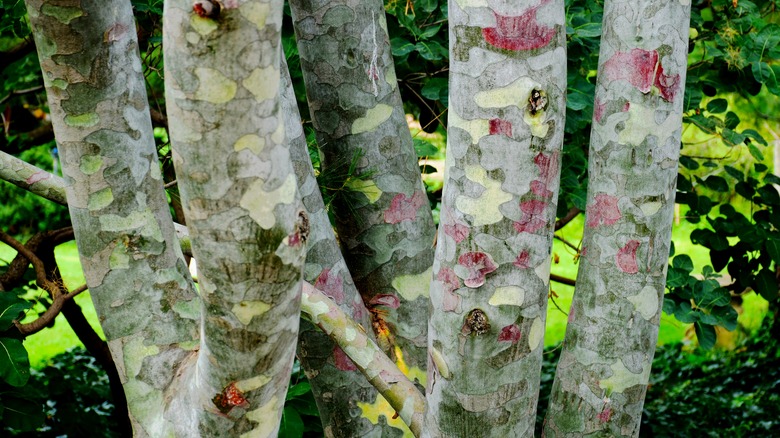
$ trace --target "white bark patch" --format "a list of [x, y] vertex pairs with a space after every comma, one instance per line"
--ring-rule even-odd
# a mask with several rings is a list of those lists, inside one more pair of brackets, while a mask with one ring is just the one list
[[522, 306], [525, 296], [525, 290], [517, 286], [502, 286], [496, 288], [494, 293], [489, 300], [488, 303], [494, 306], [505, 305]]
[[258, 156], [265, 146], [265, 140], [262, 138], [254, 134], [248, 134], [241, 137], [235, 142], [234, 146], [234, 150], [238, 152], [245, 149], [248, 149]]
[[504, 87], [496, 88], [476, 93], [473, 99], [477, 105], [484, 108], [502, 108], [510, 106], [516, 106], [523, 111], [528, 104], [528, 100], [533, 89], [542, 89], [541, 85], [527, 77], [522, 77]]
[[[190, 20], [190, 27], [202, 36], [206, 36], [218, 28], [217, 21], [213, 20], [209, 18], [205, 18], [201, 17], [196, 14], [192, 14]], [[188, 42], [190, 37], [188, 32], [187, 36]]]
[[146, 346], [144, 343], [145, 338], [138, 335], [123, 345], [123, 354], [125, 370], [129, 379], [135, 378], [141, 370], [143, 361], [146, 357], [155, 355], [159, 353], [159, 348], [155, 345]]
[[447, 364], [444, 357], [438, 349], [431, 347], [430, 352], [432, 360], [438, 371], [441, 376], [446, 379], [450, 379], [452, 377]]
[[262, 438], [275, 436], [279, 423], [273, 419], [277, 419], [281, 409], [279, 405], [279, 399], [274, 394], [267, 403], [259, 408], [246, 413], [246, 418], [252, 422], [259, 423], [258, 427], [239, 436], [242, 438]]
[[263, 374], [239, 381], [235, 383], [235, 387], [239, 390], [244, 393], [255, 390], [267, 384], [272, 379], [269, 377]]
[[492, 224], [498, 222], [503, 218], [503, 214], [498, 210], [500, 205], [513, 199], [512, 195], [501, 190], [501, 183], [488, 177], [487, 173], [484, 168], [477, 166], [465, 166], [465, 176], [470, 180], [484, 187], [485, 191], [477, 198], [473, 198], [461, 195], [456, 198], [456, 207], [463, 212], [473, 217], [472, 226], [475, 227]]
[[251, 2], [246, 2], [238, 8], [241, 15], [254, 24], [259, 30], [263, 30], [266, 25], [267, 20], [271, 11], [271, 3]]
[[354, 121], [351, 128], [351, 134], [355, 135], [360, 133], [372, 131], [389, 119], [393, 111], [393, 107], [385, 104], [379, 104], [372, 108], [368, 109], [363, 117], [357, 118]]
[[244, 325], [248, 325], [251, 321], [253, 317], [261, 315], [268, 311], [271, 307], [271, 305], [261, 301], [241, 301], [233, 306], [231, 310], [238, 320]]
[[647, 285], [636, 295], [628, 297], [627, 300], [633, 304], [637, 312], [641, 314], [644, 319], [651, 320], [656, 315], [659, 305], [658, 294], [654, 287]]
[[253, 95], [258, 102], [260, 102], [274, 98], [278, 95], [280, 80], [280, 71], [272, 65], [264, 68], [255, 68], [247, 78], [242, 81], [242, 85]]
[[367, 369], [371, 363], [373, 359], [374, 353], [372, 349], [365, 346], [359, 346], [349, 345], [344, 348], [345, 353], [353, 360], [353, 362], [363, 369]]
[[623, 130], [619, 133], [619, 143], [636, 146], [641, 144], [647, 136], [652, 135], [664, 134], [658, 140], [658, 144], [664, 144], [666, 140], [678, 131], [680, 127], [680, 122], [679, 115], [668, 115], [662, 123], [656, 123], [656, 113], [655, 109], [646, 107], [636, 103], [631, 103], [629, 109], [629, 118], [624, 122], [625, 126]]
[[455, 110], [451, 109], [448, 113], [448, 127], [456, 127], [464, 130], [470, 134], [473, 143], [477, 143], [483, 137], [489, 135], [489, 122], [483, 119], [469, 120], [462, 119]]
[[410, 423], [415, 412], [415, 407], [414, 398], [408, 396], [404, 401], [403, 406], [399, 414], [402, 419], [408, 424]]
[[112, 189], [108, 187], [93, 193], [89, 196], [88, 205], [88, 209], [91, 211], [95, 211], [100, 210], [110, 205], [114, 201]]
[[534, 269], [534, 271], [539, 278], [541, 279], [544, 284], [548, 284], [549, 282], [551, 266], [551, 259], [549, 255], [545, 260]]
[[237, 86], [236, 82], [228, 78], [216, 69], [206, 68], [195, 68], [194, 74], [198, 77], [199, 83], [198, 88], [195, 92], [193, 98], [197, 100], [201, 100], [216, 104], [222, 104], [228, 102], [233, 99], [237, 90]]
[[652, 216], [660, 210], [663, 205], [661, 202], [656, 201], [652, 202], [648, 202], [644, 203], [639, 206], [641, 210], [645, 216]]
[[239, 205], [249, 212], [250, 217], [257, 222], [260, 227], [267, 230], [272, 228], [275, 224], [276, 220], [273, 212], [274, 208], [277, 204], [289, 204], [294, 201], [296, 189], [296, 183], [294, 174], [288, 174], [287, 178], [281, 186], [274, 190], [268, 192], [264, 190], [265, 181], [261, 179], [256, 179], [250, 186], [241, 198]]
[[587, 403], [596, 411], [601, 411], [604, 405], [604, 401], [602, 397], [600, 397], [594, 393], [586, 383], [581, 382], [578, 387], [578, 391], [577, 395]]
[[643, 369], [641, 373], [637, 374], [632, 372], [626, 368], [621, 359], [619, 359], [609, 367], [612, 369], [612, 376], [606, 379], [599, 380], [599, 386], [603, 389], [609, 390], [611, 393], [615, 392], [622, 393], [628, 388], [637, 385], [644, 385], [648, 382], [651, 366], [651, 361], [647, 360], [643, 365]]
[[487, 0], [456, 0], [456, 3], [463, 9], [468, 8], [487, 7], [489, 6]]
[[407, 301], [413, 301], [420, 297], [428, 297], [429, 290], [429, 286], [432, 276], [432, 267], [419, 274], [399, 276], [394, 278], [391, 283], [394, 289]]
[[530, 350], [534, 350], [538, 347], [540, 343], [543, 338], [544, 332], [544, 325], [542, 322], [541, 318], [536, 318], [533, 322], [529, 331], [528, 339], [529, 345]]
[[141, 229], [143, 237], [148, 237], [160, 242], [164, 241], [161, 230], [152, 211], [148, 209], [144, 211], [134, 211], [130, 214], [126, 216], [121, 216], [112, 214], [100, 215], [99, 220], [101, 230], [112, 232], [123, 232], [136, 229]]

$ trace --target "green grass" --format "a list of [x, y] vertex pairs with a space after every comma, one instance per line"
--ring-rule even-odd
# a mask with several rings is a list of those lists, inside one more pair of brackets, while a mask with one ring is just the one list
[[[32, 366], [38, 368], [45, 366], [50, 358], [72, 347], [81, 344], [61, 314], [53, 326], [27, 338], [24, 343], [28, 350]], [[545, 345], [549, 346], [559, 342], [564, 338], [568, 310], [570, 306], [574, 288], [552, 282], [552, 289], [559, 297], [554, 299], [560, 310], [551, 301], [548, 306], [548, 315]], [[697, 226], [683, 220], [672, 229], [677, 254], [687, 253], [694, 261], [696, 273], [709, 262], [709, 255], [705, 248], [691, 243], [688, 237]], [[84, 283], [84, 279], [75, 244], [70, 242], [57, 248], [55, 253], [67, 287], [74, 288]], [[758, 328], [767, 309], [767, 302], [753, 293], [744, 296], [743, 310], [739, 318], [740, 324], [750, 334]], [[573, 251], [557, 239], [554, 243], [553, 254], [557, 255], [558, 263], [553, 264], [552, 272], [576, 280], [577, 268]], [[659, 344], [682, 341], [688, 334], [690, 324], [681, 324], [671, 316], [662, 314], [659, 336]], [[76, 302], [80, 305], [91, 325], [103, 336], [88, 291], [76, 297]], [[581, 215], [559, 232], [569, 241], [578, 244], [581, 238], [584, 219]], [[0, 259], [8, 261], [16, 254], [8, 247], [0, 243]], [[39, 308], [30, 311], [26, 321], [33, 319], [36, 313], [44, 309]]]

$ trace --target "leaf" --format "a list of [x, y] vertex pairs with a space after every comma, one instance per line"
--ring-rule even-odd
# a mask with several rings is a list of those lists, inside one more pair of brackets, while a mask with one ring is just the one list
[[695, 170], [699, 168], [699, 163], [695, 160], [689, 157], [683, 155], [681, 156], [680, 157], [680, 164], [690, 170]]
[[420, 91], [421, 95], [428, 99], [435, 101], [446, 100], [448, 96], [448, 83], [447, 79], [441, 78], [431, 78], [424, 84]]
[[582, 38], [591, 38], [600, 37], [602, 32], [602, 22], [591, 22], [575, 28], [575, 34]]
[[420, 170], [421, 174], [430, 174], [438, 172], [438, 170], [436, 167], [426, 164], [421, 166], [420, 165]]
[[721, 177], [717, 176], [711, 175], [704, 181], [704, 185], [709, 188], [715, 191], [720, 192], [729, 192], [729, 186], [725, 179]]
[[719, 98], [711, 101], [707, 104], [706, 110], [711, 113], [720, 113], [725, 112], [728, 107], [728, 103], [725, 99]]
[[283, 413], [280, 425], [278, 436], [284, 438], [299, 438], [303, 437], [304, 426], [302, 418], [296, 410], [289, 407], [284, 407]]
[[676, 308], [677, 304], [673, 299], [668, 298], [664, 298], [663, 305], [663, 312], [669, 315], [673, 314]]
[[718, 325], [719, 325], [730, 331], [733, 331], [737, 327], [738, 313], [730, 304], [726, 306], [716, 307], [712, 309], [712, 314], [718, 318]]
[[[764, 178], [764, 182], [767, 184], [780, 184], [780, 177], [774, 174], [770, 173], [768, 173]], [[756, 167], [758, 167], [758, 164], [756, 164]]]
[[742, 181], [744, 177], [744, 175], [742, 171], [740, 171], [733, 167], [728, 165], [724, 165], [724, 168], [727, 174], [732, 177], [738, 180], [738, 181]]
[[780, 196], [774, 186], [770, 185], [764, 185], [757, 190], [762, 202], [769, 205], [776, 205], [780, 204]]
[[751, 155], [758, 161], [762, 161], [764, 160], [764, 156], [762, 152], [756, 146], [751, 143], [752, 144], [748, 144], [748, 149]]
[[708, 350], [713, 348], [716, 342], [717, 338], [715, 330], [712, 325], [704, 324], [700, 322], [694, 323], [695, 331], [700, 346]]
[[768, 144], [766, 140], [756, 131], [752, 129], [746, 129], [742, 131], [743, 132], [741, 133], [765, 146], [769, 145]]
[[780, 239], [774, 238], [770, 238], [765, 241], [765, 246], [769, 255], [774, 262], [780, 267]]
[[755, 171], [759, 173], [762, 173], [769, 169], [768, 168], [768, 167], [762, 163], [755, 163], [754, 166]]
[[448, 54], [446, 49], [437, 42], [433, 41], [422, 41], [415, 44], [415, 49], [424, 59], [429, 61], [436, 60], [446, 59]]
[[4, 331], [13, 325], [13, 321], [19, 318], [24, 311], [32, 307], [32, 303], [17, 296], [9, 293], [0, 293], [0, 331]]
[[692, 272], [694, 267], [693, 263], [691, 259], [687, 254], [681, 254], [673, 258], [673, 267], [681, 270], [685, 272], [686, 274]]
[[288, 400], [305, 394], [311, 391], [311, 384], [305, 380], [289, 387], [287, 393], [286, 399]]
[[676, 268], [672, 268], [668, 270], [666, 281], [666, 286], [670, 288], [682, 287], [688, 282], [689, 274], [683, 270]]
[[744, 142], [747, 137], [744, 134], [738, 133], [728, 128], [724, 127], [721, 132], [721, 136], [728, 146], [733, 146], [738, 145]]
[[682, 192], [688, 192], [692, 191], [693, 187], [693, 186], [687, 178], [681, 174], [678, 174], [677, 179], [677, 190], [678, 190]]
[[26, 384], [30, 376], [30, 366], [27, 352], [21, 340], [4, 337], [0, 339], [0, 377], [12, 386], [20, 387]]
[[32, 400], [4, 394], [0, 401], [0, 405], [4, 408], [2, 419], [2, 425], [8, 427], [24, 432], [29, 432], [34, 431], [43, 425], [45, 418], [41, 403]]
[[394, 57], [395, 56], [400, 57], [408, 54], [415, 50], [415, 45], [403, 38], [399, 37], [395, 37], [390, 40], [392, 53]]
[[674, 313], [675, 318], [679, 321], [683, 323], [692, 323], [698, 320], [699, 316], [697, 312], [693, 311], [689, 302], [683, 301], [675, 308]]
[[755, 291], [768, 301], [773, 301], [777, 299], [778, 295], [778, 285], [774, 275], [769, 269], [763, 268], [755, 277], [752, 286]]
[[751, 69], [754, 77], [757, 82], [764, 84], [770, 84], [774, 85], [776, 79], [772, 70], [768, 64], [764, 62], [753, 62], [751, 65]]
[[438, 153], [438, 149], [434, 145], [427, 141], [423, 139], [418, 138], [414, 138], [413, 142], [414, 144], [414, 148], [418, 157], [426, 157], [434, 155]]
[[732, 130], [736, 128], [739, 124], [740, 123], [740, 119], [737, 114], [731, 111], [730, 111], [726, 114], [725, 123], [726, 128], [732, 129]]

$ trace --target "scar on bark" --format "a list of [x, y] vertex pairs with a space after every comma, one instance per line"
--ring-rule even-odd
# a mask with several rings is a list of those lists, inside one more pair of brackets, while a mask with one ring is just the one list
[[472, 334], [478, 336], [487, 333], [490, 329], [490, 324], [487, 315], [480, 309], [477, 308], [470, 311], [466, 318], [461, 331], [462, 334], [467, 335]]
[[546, 95], [543, 90], [532, 89], [529, 99], [528, 110], [531, 115], [534, 116], [539, 112], [545, 110], [547, 106], [548, 101]]
[[193, 4], [193, 11], [199, 16], [203, 18], [209, 18], [214, 19], [218, 18], [221, 11], [222, 7], [219, 1], [215, 0], [196, 0]]

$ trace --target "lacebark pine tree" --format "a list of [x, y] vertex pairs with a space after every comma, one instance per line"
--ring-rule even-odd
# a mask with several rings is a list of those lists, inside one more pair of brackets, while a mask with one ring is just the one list
[[441, 218], [431, 291], [432, 313], [430, 317], [426, 433], [431, 436], [532, 436], [538, 395], [549, 280], [551, 249], [558, 191], [565, 109], [566, 77], [565, 31], [563, 1], [526, 1], [500, 5], [487, 2], [458, 0], [449, 2], [450, 42], [450, 90], [448, 120], [448, 144]]
[[[341, 0], [324, 3], [294, 0], [290, 1], [309, 105], [321, 152], [323, 170], [345, 168], [357, 157], [357, 175], [365, 175], [350, 184], [349, 191], [334, 203], [336, 226], [346, 261], [356, 285], [371, 313], [373, 327], [379, 344], [407, 375], [424, 386], [426, 358], [428, 291], [435, 230], [427, 198], [422, 185], [416, 157], [397, 85], [382, 1]], [[385, 401], [377, 399], [372, 409], [380, 409]]]
[[577, 282], [564, 344], [553, 387], [544, 432], [546, 436], [638, 436], [643, 404], [656, 343], [666, 281], [680, 144], [682, 109], [687, 60], [690, 1], [673, 0], [632, 2], [608, 0], [605, 4], [599, 66], [589, 158], [589, 182], [584, 241]]

